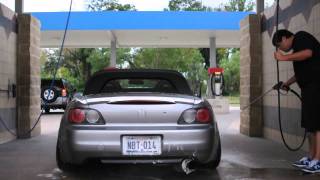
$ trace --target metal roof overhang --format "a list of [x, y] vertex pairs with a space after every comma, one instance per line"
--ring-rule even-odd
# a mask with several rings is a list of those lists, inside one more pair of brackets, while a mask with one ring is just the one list
[[[173, 12], [169, 11], [153, 12], [129, 11], [105, 11], [103, 12], [72, 12], [66, 40], [65, 47], [73, 48], [98, 47], [110, 47], [111, 41], [117, 40], [117, 47], [131, 47], [184, 48], [204, 48], [210, 46], [210, 38], [216, 37], [216, 47], [239, 47], [240, 41], [240, 21], [251, 12], [207, 12], [185, 11]], [[54, 47], [60, 47], [68, 13], [68, 12], [40, 12], [31, 14], [41, 21], [41, 47], [45, 48]]]

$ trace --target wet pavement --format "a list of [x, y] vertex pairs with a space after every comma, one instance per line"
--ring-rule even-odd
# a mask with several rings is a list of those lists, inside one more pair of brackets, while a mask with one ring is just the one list
[[222, 160], [220, 166], [215, 170], [199, 170], [189, 175], [185, 175], [177, 166], [157, 165], [114, 165], [98, 164], [84, 167], [73, 173], [69, 173], [61, 172], [57, 167], [55, 161], [55, 149], [57, 134], [61, 113], [54, 113], [46, 115], [42, 117], [42, 135], [28, 140], [17, 140], [4, 144], [0, 144], [0, 180], [7, 180], [46, 179], [50, 180], [59, 179], [73, 180], [84, 179], [104, 179], [149, 180], [182, 179], [186, 180], [190, 179], [207, 180], [205, 179], [230, 180], [254, 180], [267, 179], [292, 180], [301, 179], [320, 180], [320, 175], [305, 175], [299, 170], [290, 166], [291, 162], [301, 157], [304, 153], [303, 151], [295, 152], [290, 152], [281, 144], [260, 138], [249, 138], [239, 134], [239, 121], [240, 113], [239, 108], [232, 108], [230, 114], [224, 115], [218, 115], [217, 119], [221, 135], [222, 143]]

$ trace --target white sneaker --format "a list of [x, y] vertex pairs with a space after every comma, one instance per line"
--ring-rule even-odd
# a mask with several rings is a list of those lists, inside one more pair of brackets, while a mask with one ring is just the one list
[[308, 166], [303, 168], [302, 171], [309, 173], [320, 173], [320, 161], [318, 160], [314, 160], [310, 161], [310, 162]]

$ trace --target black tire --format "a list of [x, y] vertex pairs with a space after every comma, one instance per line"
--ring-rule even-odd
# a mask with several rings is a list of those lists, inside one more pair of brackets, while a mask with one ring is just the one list
[[218, 167], [220, 163], [221, 159], [221, 144], [220, 139], [219, 137], [219, 142], [216, 156], [214, 160], [210, 162], [207, 166], [210, 168], [214, 168], [214, 169]]
[[47, 114], [50, 113], [50, 108], [46, 107], [45, 110], [46, 115]]
[[73, 164], [65, 162], [61, 156], [61, 149], [59, 144], [59, 140], [58, 140], [56, 148], [56, 161], [58, 168], [65, 172], [72, 172], [76, 170], [77, 168], [77, 166]]
[[[57, 100], [55, 99], [57, 99], [59, 95], [58, 90], [54, 87], [53, 86], [50, 92], [50, 87], [48, 86], [46, 86], [42, 88], [41, 95], [42, 100], [46, 102], [47, 103], [51, 103], [55, 101]], [[49, 93], [49, 97], [48, 95]]]
[[205, 164], [204, 163], [205, 168], [211, 169], [215, 169], [219, 166], [221, 159], [221, 144], [220, 137], [218, 134], [218, 145], [215, 156], [213, 160]]

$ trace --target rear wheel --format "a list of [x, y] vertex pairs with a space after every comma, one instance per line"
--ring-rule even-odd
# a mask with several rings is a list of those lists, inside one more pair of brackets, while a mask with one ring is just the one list
[[221, 144], [219, 140], [219, 143], [216, 156], [215, 156], [214, 160], [213, 160], [205, 165], [207, 166], [207, 167], [211, 169], [211, 168], [215, 168], [214, 169], [218, 167], [220, 163], [221, 159]]
[[71, 163], [69, 163], [65, 162], [65, 161], [62, 157], [61, 152], [62, 154], [62, 150], [59, 144], [60, 144], [58, 139], [56, 150], [56, 161], [58, 168], [62, 170], [63, 171], [67, 172], [71, 172], [76, 170], [77, 166]]
[[220, 136], [218, 132], [216, 136], [216, 139], [217, 143], [218, 141], [217, 146], [214, 158], [213, 160], [203, 165], [207, 168], [210, 169], [214, 169], [218, 167], [220, 163], [221, 159], [221, 145]]
[[50, 113], [50, 108], [47, 108], [46, 106], [45, 111], [46, 114]]

